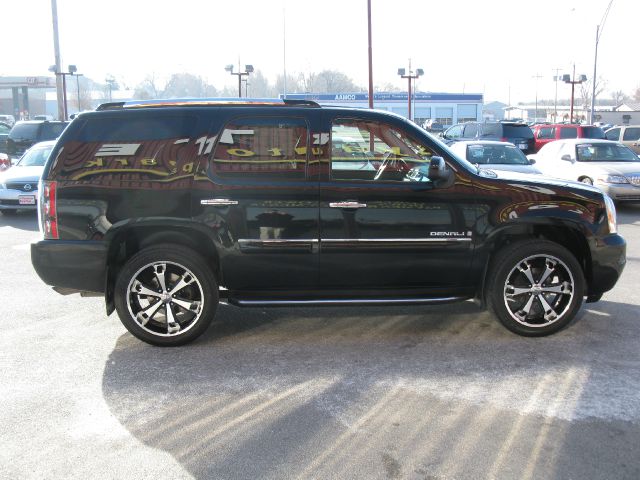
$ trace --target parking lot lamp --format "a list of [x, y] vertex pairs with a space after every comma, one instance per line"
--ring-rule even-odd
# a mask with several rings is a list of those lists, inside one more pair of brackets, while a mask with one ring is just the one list
[[77, 89], [77, 104], [78, 114], [80, 111], [80, 96], [79, 77], [84, 75], [82, 74], [77, 73], [77, 66], [75, 65], [70, 65], [68, 66], [69, 74], [76, 77]]
[[398, 75], [402, 78], [408, 79], [408, 119], [412, 121], [412, 110], [411, 106], [412, 102], [412, 81], [418, 78], [424, 74], [424, 69], [416, 69], [415, 74], [411, 69], [411, 60], [409, 60], [409, 67], [408, 71], [404, 68], [398, 68]]
[[[245, 70], [243, 71], [234, 72], [234, 65], [229, 63], [225, 68], [230, 74], [238, 76], [238, 97], [242, 99], [242, 77], [247, 76], [255, 70], [252, 64], [245, 65]], [[240, 70], [240, 63], [238, 67]]]
[[614, 0], [610, 0], [610, 1], [604, 14], [599, 25], [597, 25], [595, 42], [594, 65], [592, 81], [592, 90], [591, 105], [589, 121], [590, 124], [593, 124], [595, 106], [596, 88], [597, 54], [598, 56], [598, 46], [604, 25], [606, 21], [608, 14]]
[[580, 84], [586, 81], [587, 79], [586, 75], [580, 75], [576, 81], [575, 72], [575, 63], [573, 69], [573, 77], [567, 73], [562, 76], [563, 83], [571, 84], [571, 92], [570, 115], [570, 123], [573, 123], [574, 103], [575, 85]]
[[67, 98], [66, 85], [66, 75], [70, 75], [68, 73], [62, 72], [58, 70], [56, 65], [52, 65], [47, 69], [51, 72], [55, 74], [56, 78], [62, 77], [62, 118], [65, 122], [68, 118]]

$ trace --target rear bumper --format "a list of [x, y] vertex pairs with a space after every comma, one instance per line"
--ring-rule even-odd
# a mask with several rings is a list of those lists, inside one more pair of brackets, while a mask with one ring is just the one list
[[626, 242], [622, 237], [616, 234], [612, 234], [602, 238], [597, 239], [595, 246], [592, 250], [592, 280], [589, 288], [588, 295], [596, 296], [612, 289], [620, 277], [626, 264]]
[[42, 240], [31, 244], [31, 258], [34, 268], [39, 276], [46, 284], [56, 287], [78, 291], [95, 292], [105, 292], [106, 276], [107, 244], [100, 241], [76, 241]]

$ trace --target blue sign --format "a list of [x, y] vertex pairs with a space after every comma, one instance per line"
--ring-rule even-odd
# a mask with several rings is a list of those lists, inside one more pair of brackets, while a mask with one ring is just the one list
[[[308, 93], [306, 94], [287, 94], [285, 98], [293, 100], [309, 100], [319, 102], [367, 102], [370, 96], [366, 93], [350, 93], [318, 94]], [[454, 101], [483, 102], [483, 94], [463, 94], [441, 93], [428, 93], [420, 92], [412, 95], [412, 98], [418, 101], [435, 101], [448, 102]], [[374, 94], [374, 101], [408, 101], [408, 93], [396, 92], [380, 92]], [[284, 96], [280, 95], [281, 99]]]

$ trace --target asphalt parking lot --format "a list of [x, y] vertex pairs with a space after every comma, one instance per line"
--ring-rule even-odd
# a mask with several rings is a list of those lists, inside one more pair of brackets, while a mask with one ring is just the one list
[[533, 339], [514, 336], [471, 302], [435, 307], [385, 308], [241, 309], [221, 305], [215, 326], [194, 344], [175, 349], [154, 348], [134, 339], [114, 316], [106, 317], [101, 298], [62, 297], [43, 284], [30, 266], [29, 243], [38, 236], [35, 215], [0, 216], [0, 327], [0, 426], [0, 478], [65, 478], [338, 479], [481, 479], [640, 479], [640, 298], [637, 292], [640, 275], [640, 205], [619, 207], [619, 229], [628, 242], [628, 263], [620, 283], [598, 303], [584, 305], [575, 324], [552, 337]]

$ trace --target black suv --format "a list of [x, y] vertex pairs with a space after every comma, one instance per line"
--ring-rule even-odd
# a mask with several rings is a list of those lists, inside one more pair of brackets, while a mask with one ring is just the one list
[[15, 124], [9, 133], [7, 140], [7, 153], [10, 158], [20, 158], [24, 153], [28, 149], [35, 144], [43, 141], [56, 139], [64, 130], [69, 122], [55, 121], [22, 121]]
[[32, 245], [32, 263], [42, 279], [60, 293], [96, 293], [105, 297], [108, 314], [115, 310], [130, 333], [154, 345], [179, 345], [195, 339], [209, 327], [220, 300], [238, 306], [432, 304], [473, 299], [488, 305], [507, 328], [521, 335], [538, 336], [556, 332], [572, 320], [584, 300], [595, 301], [616, 284], [625, 264], [625, 242], [616, 232], [616, 216], [613, 201], [593, 186], [480, 169], [453, 155], [448, 148], [418, 126], [397, 115], [373, 110], [321, 107], [314, 103], [286, 101], [267, 103], [197, 101], [110, 103], [77, 117], [60, 137], [44, 169], [38, 217], [44, 238]]
[[535, 153], [535, 141], [532, 130], [527, 124], [516, 122], [504, 122], [470, 122], [455, 125], [446, 130], [442, 136], [446, 144], [449, 145], [458, 141], [477, 140], [493, 140], [506, 142], [510, 142], [522, 150], [526, 154], [531, 154]]

